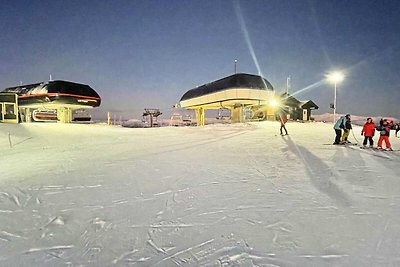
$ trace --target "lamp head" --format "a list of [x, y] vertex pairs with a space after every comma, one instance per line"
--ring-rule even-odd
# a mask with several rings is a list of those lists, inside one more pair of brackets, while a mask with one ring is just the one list
[[327, 79], [331, 82], [336, 83], [343, 81], [344, 77], [344, 74], [338, 71], [331, 73], [327, 75]]

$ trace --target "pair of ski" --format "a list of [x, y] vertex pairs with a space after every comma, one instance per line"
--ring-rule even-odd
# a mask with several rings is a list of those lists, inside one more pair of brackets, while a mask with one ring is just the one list
[[367, 148], [358, 146], [358, 144], [353, 144], [355, 145], [345, 145], [343, 146], [349, 148], [347, 149], [357, 150], [363, 153], [368, 154], [375, 157], [382, 158], [386, 160], [394, 160], [400, 157], [397, 153], [395, 153], [392, 151], [387, 151], [382, 149], [372, 148]]
[[360, 148], [360, 149], [376, 151], [383, 152], [396, 152], [400, 151], [400, 150], [396, 149], [391, 150], [385, 149], [382, 148], [382, 149], [375, 147], [368, 147], [360, 146], [356, 143], [341, 143], [339, 144], [323, 144], [326, 145], [332, 145], [342, 147], [352, 147], [356, 146]]
[[360, 146], [360, 149], [370, 150], [377, 151], [382, 151], [393, 152], [400, 151], [400, 150], [388, 149], [373, 147], [368, 147]]
[[327, 143], [322, 145], [329, 145], [340, 146], [338, 147], [343, 146], [356, 146], [359, 144], [353, 143], [337, 143], [339, 144], [332, 143], [334, 144], [330, 143]]

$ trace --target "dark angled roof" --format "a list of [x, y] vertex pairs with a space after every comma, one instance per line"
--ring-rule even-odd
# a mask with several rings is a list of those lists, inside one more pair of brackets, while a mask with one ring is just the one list
[[281, 96], [281, 101], [283, 105], [290, 107], [300, 107], [298, 106], [302, 103], [301, 102], [289, 94], [285, 93], [284, 92]]
[[221, 91], [228, 89], [241, 88], [261, 90], [273, 90], [272, 84], [265, 79], [260, 76], [251, 74], [239, 73], [240, 74], [235, 74], [213, 82], [197, 87], [188, 91], [181, 97], [180, 101], [181, 101]]
[[40, 94], [47, 93], [59, 93], [77, 95], [93, 97], [100, 98], [96, 91], [88, 85], [76, 83], [65, 81], [58, 80], [56, 81], [52, 81], [32, 84], [6, 88], [1, 92], [6, 93], [4, 92], [11, 93], [15, 93], [19, 95], [30, 94], [35, 94], [34, 90], [42, 88], [40, 91]]
[[306, 101], [301, 101], [301, 108], [306, 109], [318, 109], [319, 107], [311, 100], [304, 100]]
[[284, 105], [288, 107], [300, 108], [305, 109], [316, 109], [320, 108], [311, 100], [308, 100], [300, 101], [294, 97], [289, 94], [285, 93], [284, 93], [280, 95], [283, 105]]

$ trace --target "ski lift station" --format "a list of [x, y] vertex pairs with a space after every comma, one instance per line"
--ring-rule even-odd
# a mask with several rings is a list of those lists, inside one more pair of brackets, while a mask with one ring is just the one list
[[[317, 105], [310, 100], [303, 102], [296, 99], [288, 94], [280, 96], [276, 95], [273, 87], [269, 81], [259, 75], [239, 73], [200, 86], [187, 91], [181, 98], [177, 106], [186, 109], [195, 110], [197, 125], [205, 125], [205, 110], [229, 110], [231, 122], [243, 122], [248, 119], [255, 120], [275, 120], [275, 113], [278, 108], [285, 107], [289, 112], [290, 120], [311, 120], [311, 109], [318, 109]], [[86, 109], [100, 106], [101, 99], [97, 92], [88, 85], [58, 80], [6, 88], [0, 94], [0, 122], [12, 123], [38, 121], [55, 121], [63, 123], [69, 123], [74, 121], [91, 120], [90, 115], [85, 116]], [[150, 126], [157, 125], [157, 117], [162, 113], [157, 109], [145, 109], [144, 118], [150, 118]]]
[[92, 108], [100, 106], [101, 99], [97, 92], [88, 85], [58, 80], [26, 85], [22, 85], [14, 87], [7, 88], [0, 93], [0, 122], [8, 122], [12, 123], [38, 121], [56, 121], [64, 123], [69, 123], [75, 120], [80, 120], [85, 119], [82, 117], [78, 118], [74, 118], [75, 115], [84, 109]]
[[195, 110], [197, 123], [199, 125], [204, 125], [205, 121], [204, 111], [208, 109], [227, 109], [231, 111], [231, 122], [243, 122], [247, 111], [251, 111], [252, 116], [262, 116], [262, 119], [275, 119], [274, 113], [276, 108], [276, 101], [273, 87], [270, 82], [261, 76], [242, 73], [238, 73], [210, 83], [199, 86], [186, 92], [180, 99], [179, 106], [186, 109]]

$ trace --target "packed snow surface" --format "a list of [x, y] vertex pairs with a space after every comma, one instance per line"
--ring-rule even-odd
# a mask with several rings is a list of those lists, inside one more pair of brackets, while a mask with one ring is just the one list
[[[125, 128], [98, 124], [88, 125], [41, 123], [11, 125], [0, 123], [0, 266], [343, 266], [399, 266], [400, 215], [400, 153], [360, 149], [356, 146], [333, 146], [334, 134], [332, 124], [316, 123], [287, 123], [289, 136], [280, 136], [277, 121], [245, 124], [209, 125], [202, 127], [168, 127], [141, 129]], [[356, 126], [350, 138], [351, 142], [361, 141], [360, 128]], [[399, 139], [392, 134], [391, 139], [394, 149], [399, 149]]]

